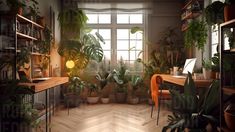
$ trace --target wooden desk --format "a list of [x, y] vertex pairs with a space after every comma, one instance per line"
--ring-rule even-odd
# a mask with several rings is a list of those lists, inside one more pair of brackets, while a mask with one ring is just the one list
[[[184, 85], [186, 78], [176, 78], [171, 75], [167, 74], [156, 74], [162, 77], [163, 78], [163, 82], [164, 81], [175, 84], [182, 86], [184, 86]], [[194, 80], [196, 87], [209, 87], [213, 80]]]
[[42, 81], [35, 83], [20, 83], [20, 85], [24, 85], [29, 87], [33, 89], [35, 93], [44, 91], [46, 90], [54, 87], [68, 82], [69, 80], [69, 78], [67, 77], [50, 77], [50, 79]]

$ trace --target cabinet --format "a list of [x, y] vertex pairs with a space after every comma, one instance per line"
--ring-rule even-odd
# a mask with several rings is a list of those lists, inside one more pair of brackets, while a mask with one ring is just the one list
[[188, 26], [188, 25], [191, 20], [192, 19], [196, 18], [201, 15], [203, 7], [203, 2], [205, 1], [201, 0], [186, 0], [186, 1], [183, 6], [182, 8], [182, 12], [181, 16], [182, 24], [181, 30], [183, 31], [187, 30]]
[[221, 88], [221, 125], [223, 130], [224, 128], [224, 131], [229, 131], [227, 128], [225, 121], [224, 112], [225, 109], [228, 104], [235, 103], [234, 97], [235, 93], [235, 58], [235, 52], [232, 47], [231, 49], [233, 42], [235, 45], [234, 37], [235, 39], [235, 19], [233, 19], [220, 25], [220, 60]]
[[43, 43], [41, 43], [45, 37], [44, 36], [44, 27], [29, 19], [23, 16], [17, 14], [15, 15], [10, 15], [7, 13], [1, 12], [0, 15], [1, 18], [0, 23], [0, 56], [2, 60], [4, 60], [10, 57], [9, 61], [11, 61], [11, 67], [5, 68], [1, 68], [1, 80], [8, 79], [19, 78], [19, 77], [16, 71], [20, 71], [23, 70], [29, 79], [40, 77], [44, 77], [42, 73], [42, 68], [46, 72], [48, 77], [49, 69], [49, 63], [50, 53], [41, 53], [41, 47]]

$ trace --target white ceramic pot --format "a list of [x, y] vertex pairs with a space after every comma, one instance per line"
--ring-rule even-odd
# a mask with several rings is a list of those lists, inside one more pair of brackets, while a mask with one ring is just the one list
[[208, 69], [203, 68], [203, 73], [204, 79], [207, 79], [205, 80], [211, 79], [211, 69], [208, 70]]
[[101, 102], [104, 104], [110, 103], [109, 102], [109, 98], [101, 98]]
[[99, 101], [99, 97], [87, 97], [87, 102], [90, 104], [94, 104], [98, 102]]

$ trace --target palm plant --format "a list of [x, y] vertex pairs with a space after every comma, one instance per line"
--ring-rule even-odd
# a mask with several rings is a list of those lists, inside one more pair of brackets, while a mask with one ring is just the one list
[[170, 90], [170, 92], [174, 101], [173, 106], [173, 115], [168, 115], [168, 118], [169, 124], [163, 128], [163, 132], [168, 131], [166, 130], [171, 129], [171, 131], [182, 131], [186, 128], [193, 130], [201, 131], [205, 131], [206, 126], [210, 123], [212, 126], [213, 130], [216, 130], [216, 128], [219, 124], [218, 115], [219, 115], [217, 110], [219, 110], [219, 91], [220, 93], [219, 86], [219, 81], [217, 80], [213, 81], [209, 88], [207, 92], [199, 95], [199, 99], [197, 96], [195, 85], [193, 80], [192, 77], [191, 73], [188, 73], [188, 77], [186, 79], [184, 87], [184, 93], [180, 94], [178, 91], [174, 90]]

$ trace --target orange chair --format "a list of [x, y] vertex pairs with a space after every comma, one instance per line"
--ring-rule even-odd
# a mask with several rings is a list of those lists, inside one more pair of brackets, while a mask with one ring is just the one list
[[[163, 81], [162, 77], [156, 74], [152, 76], [151, 79], [151, 93], [152, 99], [154, 102], [156, 108], [158, 108], [157, 119], [157, 125], [158, 125], [160, 110], [160, 100], [169, 100], [171, 98], [169, 90], [163, 90]], [[154, 105], [152, 105], [151, 113], [151, 117], [152, 119], [153, 109]]]

